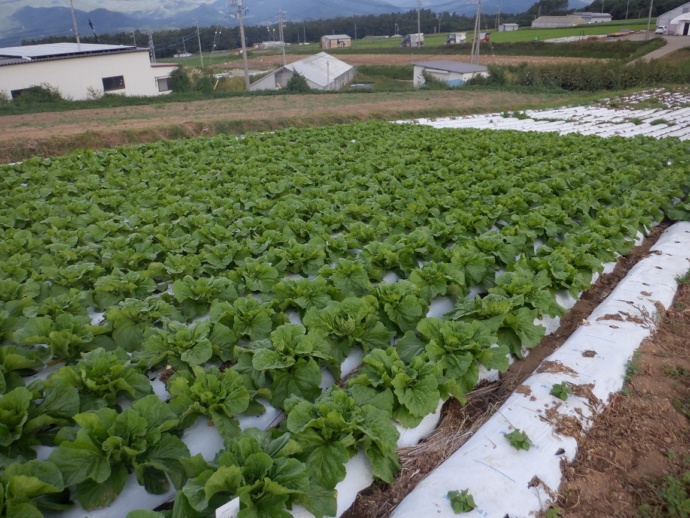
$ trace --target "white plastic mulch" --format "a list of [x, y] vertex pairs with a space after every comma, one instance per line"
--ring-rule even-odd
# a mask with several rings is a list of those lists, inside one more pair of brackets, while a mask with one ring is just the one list
[[[544, 360], [541, 367], [527, 380], [519, 393], [515, 392], [492, 417], [455, 453], [436, 469], [403, 500], [393, 514], [394, 518], [417, 518], [426, 514], [441, 518], [455, 516], [446, 495], [450, 491], [468, 489], [478, 508], [464, 516], [515, 517], [534, 516], [553, 500], [561, 480], [561, 460], [573, 461], [578, 444], [574, 438], [558, 432], [558, 423], [564, 418], [575, 419], [587, 430], [595, 414], [603, 410], [613, 393], [620, 391], [623, 385], [626, 366], [643, 340], [651, 334], [658, 305], [669, 308], [677, 288], [676, 278], [686, 273], [690, 267], [690, 222], [676, 223], [664, 233], [652, 250], [652, 254], [638, 263], [608, 297], [558, 350]], [[528, 451], [514, 449], [504, 435], [516, 429], [524, 431], [530, 439], [531, 446]], [[564, 402], [549, 394], [553, 385], [564, 382], [581, 387]]]
[[[606, 137], [620, 136], [624, 137], [645, 136], [657, 138], [676, 137], [682, 140], [690, 139], [690, 93], [672, 93], [656, 90], [616, 100], [608, 100], [597, 106], [577, 106], [546, 110], [529, 110], [522, 112], [512, 112], [444, 118], [419, 119], [415, 122], [438, 128], [465, 128], [524, 131], [555, 132], [562, 134], [576, 133]], [[641, 109], [636, 109], [635, 104], [655, 98], [659, 107]]]

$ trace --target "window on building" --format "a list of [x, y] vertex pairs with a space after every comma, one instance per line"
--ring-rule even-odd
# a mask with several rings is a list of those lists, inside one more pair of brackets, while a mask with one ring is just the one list
[[172, 81], [171, 77], [162, 77], [156, 79], [158, 87], [159, 92], [164, 92], [173, 90], [172, 89]]
[[114, 76], [112, 77], [108, 77], [102, 78], [103, 88], [104, 92], [106, 92], [125, 89], [125, 82], [123, 76]]

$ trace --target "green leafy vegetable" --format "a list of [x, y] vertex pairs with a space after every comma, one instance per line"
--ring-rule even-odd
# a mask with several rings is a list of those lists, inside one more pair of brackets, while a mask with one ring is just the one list
[[155, 395], [149, 395], [135, 402], [132, 407], [118, 414], [115, 410], [108, 408], [77, 414], [74, 419], [79, 426], [72, 429], [65, 429], [58, 436], [58, 448], [51, 453], [49, 460], [57, 465], [63, 475], [65, 486], [74, 487], [76, 499], [87, 510], [110, 505], [122, 491], [130, 472], [134, 472], [139, 483], [150, 493], [159, 494], [167, 492], [171, 481], [176, 488], [181, 488], [186, 479], [179, 458], [190, 455], [186, 445], [169, 431], [177, 425], [178, 420], [173, 411]]

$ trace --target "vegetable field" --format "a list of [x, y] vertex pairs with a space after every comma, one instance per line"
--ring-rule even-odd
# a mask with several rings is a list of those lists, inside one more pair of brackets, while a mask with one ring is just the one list
[[[471, 130], [438, 130], [424, 126], [373, 123], [169, 142], [69, 155], [1, 167], [0, 232], [0, 515], [22, 517], [112, 506], [125, 511], [175, 501], [160, 514], [181, 517], [215, 516], [215, 509], [238, 497], [242, 516], [289, 516], [285, 510], [301, 506], [316, 516], [336, 515], [336, 485], [345, 478], [347, 461], [363, 452], [376, 479], [390, 483], [399, 467], [396, 451], [401, 430], [416, 427], [449, 396], [462, 400], [485, 370], [506, 370], [510, 355], [518, 359], [541, 340], [547, 322], [564, 314], [556, 296], [585, 290], [603, 264], [630, 250], [637, 235], [664, 218], [690, 220], [690, 144], [676, 139], [624, 138]], [[142, 494], [160, 495], [144, 505], [123, 490], [134, 487]], [[131, 517], [159, 516], [142, 510]]]

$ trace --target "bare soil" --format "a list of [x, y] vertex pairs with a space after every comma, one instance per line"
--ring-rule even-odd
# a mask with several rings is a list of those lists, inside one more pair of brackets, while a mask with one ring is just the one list
[[[420, 54], [344, 54], [336, 56], [341, 60], [353, 66], [370, 65], [404, 65], [422, 61], [439, 60], [439, 59], [470, 63], [470, 55], [454, 55]], [[590, 62], [599, 60], [592, 58], [552, 57], [536, 56], [497, 56], [485, 53], [481, 58], [482, 65], [518, 65], [525, 62], [538, 65], [553, 64]], [[269, 55], [249, 59], [248, 63], [251, 68], [259, 69], [271, 66], [282, 66], [282, 55]], [[305, 57], [300, 55], [286, 55], [286, 62], [291, 63]], [[219, 68], [238, 68], [237, 62], [231, 62], [215, 66]]]
[[[81, 148], [99, 148], [169, 139], [251, 131], [360, 121], [375, 118], [390, 119], [460, 115], [498, 111], [512, 111], [547, 105], [556, 105], [574, 99], [570, 94], [525, 94], [506, 92], [412, 91], [382, 92], [341, 95], [288, 95], [237, 97], [212, 100], [111, 108], [87, 109], [56, 112], [0, 116], [0, 163], [18, 161], [33, 156], [50, 156], [62, 154]], [[376, 64], [385, 65], [403, 64], [439, 58], [433, 55], [342, 55], [343, 60], [354, 65]], [[583, 61], [575, 58], [517, 56], [483, 56], [483, 64], [556, 63]], [[282, 64], [281, 55], [252, 58], [249, 67], [261, 69]], [[238, 62], [219, 64], [218, 68], [237, 68]], [[469, 56], [451, 56], [446, 59], [469, 60]], [[290, 63], [305, 56], [288, 55]]]
[[623, 391], [614, 397], [604, 412], [598, 416], [592, 428], [581, 438], [576, 460], [564, 470], [564, 481], [560, 487], [558, 502], [553, 507], [560, 510], [560, 516], [572, 518], [657, 516], [688, 516], [683, 513], [673, 513], [659, 493], [663, 480], [670, 476], [679, 477], [690, 469], [690, 285], [681, 285], [671, 307], [662, 314], [656, 333], [642, 344], [630, 369], [631, 373]]
[[[640, 375], [627, 387], [626, 395], [617, 395], [608, 409], [597, 421], [597, 425], [583, 439], [579, 425], [569, 432], [579, 438], [581, 446], [576, 463], [566, 468], [567, 481], [561, 489], [558, 505], [567, 511], [562, 515], [580, 518], [634, 516], [635, 499], [630, 495], [624, 497], [632, 503], [622, 514], [617, 510], [625, 490], [643, 491], [645, 477], [672, 473], [671, 459], [663, 454], [673, 449], [679, 459], [684, 457], [690, 462], [690, 421], [673, 409], [671, 401], [682, 383], [662, 373], [670, 366], [689, 369], [683, 389], [687, 398], [690, 393], [690, 353], [688, 349], [690, 332], [690, 308], [690, 291], [685, 285], [677, 302], [666, 316], [684, 318], [684, 324], [673, 318], [665, 321], [651, 342], [644, 343], [640, 359]], [[415, 447], [399, 449], [402, 471], [392, 485], [375, 485], [361, 492], [352, 507], [344, 514], [344, 518], [381, 518], [389, 516], [398, 503], [429, 473], [461, 446], [515, 390], [520, 391], [523, 381], [539, 368], [548, 369], [554, 367], [541, 363], [545, 358], [566, 341], [638, 261], [647, 256], [651, 247], [669, 224], [663, 224], [656, 228], [645, 241], [628, 256], [620, 258], [613, 272], [600, 277], [561, 321], [561, 325], [555, 333], [545, 337], [524, 360], [513, 363], [497, 383], [481, 386], [468, 395], [465, 407], [452, 398], [444, 405], [439, 425], [432, 435]]]

